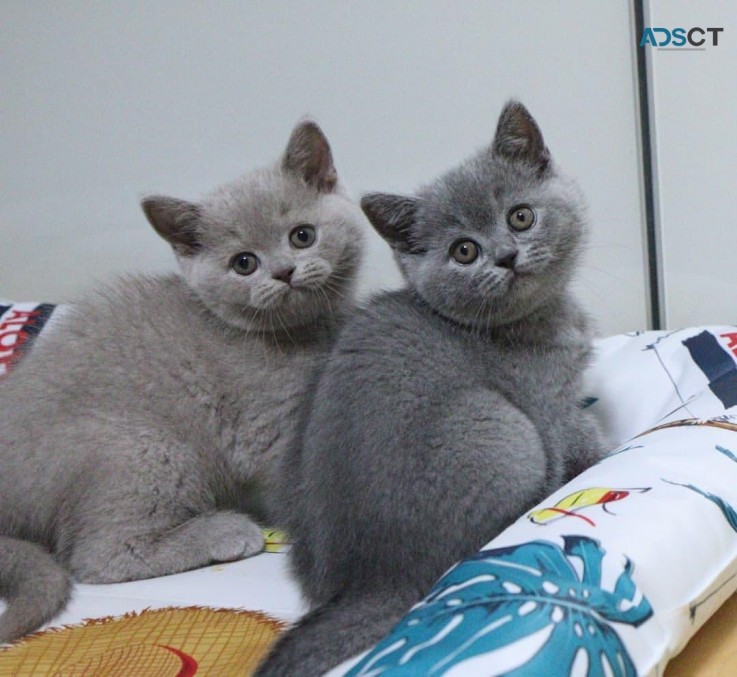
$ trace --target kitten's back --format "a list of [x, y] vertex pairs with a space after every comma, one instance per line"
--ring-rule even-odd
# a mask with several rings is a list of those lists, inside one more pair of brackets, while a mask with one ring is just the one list
[[[145, 395], [165, 386], [160, 379], [175, 378], [174, 372], [186, 358], [193, 365], [203, 356], [206, 340], [202, 333], [204, 317], [179, 275], [159, 278], [129, 277], [105, 287], [67, 307], [64, 313], [47, 332], [40, 337], [31, 355], [20, 363], [10, 378], [1, 386], [6, 407], [0, 416], [12, 420], [33, 401], [38, 406], [53, 406], [57, 417], [116, 403], [122, 411], [149, 410], [157, 400], [141, 406]], [[153, 377], [159, 367], [165, 371]], [[176, 342], [166, 337], [177, 336]]]
[[[527, 415], [494, 386], [495, 363], [503, 359], [495, 347], [433, 313], [411, 291], [403, 290], [378, 296], [352, 318], [343, 331], [318, 384], [311, 413], [295, 463], [303, 474], [302, 499], [312, 505], [299, 505], [291, 518], [294, 532], [304, 536], [294, 549], [298, 569], [301, 547], [319, 553], [321, 574], [300, 572], [312, 599], [324, 601], [362, 575], [366, 544], [371, 542], [367, 574], [401, 578], [413, 570], [419, 592], [447, 567], [447, 551], [471, 552], [489, 539], [504, 521], [546, 491], [545, 462], [541, 441]], [[428, 503], [427, 497], [444, 484], [443, 475], [470, 478], [458, 463], [484, 466], [493, 486], [493, 464], [500, 464], [510, 480], [506, 486], [496, 486], [498, 501], [479, 500], [476, 506], [493, 505], [492, 511], [468, 520], [474, 510], [443, 505], [442, 497]], [[500, 433], [529, 441], [530, 457], [522, 453], [513, 461], [493, 450]], [[401, 553], [404, 544], [434, 542], [439, 528], [446, 548], [437, 552]], [[485, 491], [483, 475], [474, 475], [466, 500]], [[511, 515], [497, 505], [512, 505]], [[490, 440], [491, 448], [478, 440]]]

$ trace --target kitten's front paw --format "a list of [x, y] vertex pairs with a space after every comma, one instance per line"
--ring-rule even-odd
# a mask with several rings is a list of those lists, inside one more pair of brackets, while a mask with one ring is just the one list
[[606, 457], [610, 447], [605, 441], [605, 437], [597, 420], [590, 412], [584, 411], [579, 413], [578, 424], [566, 461], [566, 481], [571, 480]]
[[244, 514], [232, 512], [218, 512], [209, 518], [205, 526], [208, 532], [209, 550], [213, 561], [226, 562], [249, 556], [260, 552], [264, 546], [264, 537], [261, 528]]

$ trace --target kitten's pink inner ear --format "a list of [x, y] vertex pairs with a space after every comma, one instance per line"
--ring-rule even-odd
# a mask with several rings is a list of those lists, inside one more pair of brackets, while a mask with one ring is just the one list
[[418, 202], [416, 198], [380, 193], [371, 193], [363, 196], [359, 204], [372, 225], [381, 236], [395, 249], [403, 252], [418, 253], [419, 251], [411, 241], [412, 229], [418, 206]]
[[318, 190], [325, 192], [329, 192], [333, 190], [337, 182], [337, 173], [335, 169], [332, 165], [332, 158], [331, 163], [328, 169], [321, 178], [318, 183]]
[[511, 101], [505, 107], [500, 116], [494, 141], [491, 147], [494, 153], [515, 161], [523, 160], [536, 166], [540, 172], [545, 172], [550, 162], [550, 154], [546, 146], [541, 132], [536, 122], [524, 106], [518, 102]]
[[316, 123], [309, 121], [300, 124], [293, 131], [283, 158], [282, 165], [285, 170], [297, 174], [309, 185], [314, 186], [319, 192], [330, 192], [335, 188], [337, 181], [337, 175], [328, 141]]
[[173, 248], [181, 255], [188, 256], [195, 254], [200, 247], [198, 234], [200, 214], [200, 209], [197, 204], [164, 196], [151, 196], [144, 199], [141, 204], [143, 210], [148, 220], [159, 235], [170, 243]]

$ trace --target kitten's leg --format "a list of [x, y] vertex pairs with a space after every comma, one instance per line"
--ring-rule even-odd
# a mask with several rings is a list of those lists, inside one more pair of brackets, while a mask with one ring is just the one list
[[263, 549], [262, 530], [246, 514], [216, 510], [216, 496], [227, 487], [227, 473], [213, 461], [213, 455], [196, 446], [195, 437], [188, 445], [179, 441], [168, 431], [142, 428], [125, 433], [103, 429], [94, 431], [94, 440], [106, 440], [105, 452], [96, 455], [75, 483], [76, 498], [62, 522], [61, 549], [74, 576], [85, 582], [116, 582], [164, 575], [253, 554]]
[[[453, 392], [443, 401], [424, 407], [414, 404], [402, 412], [402, 434], [383, 435], [369, 439], [370, 431], [355, 448], [359, 458], [344, 454], [345, 435], [335, 435], [336, 425], [314, 428], [315, 436], [307, 438], [306, 451], [321, 449], [320, 460], [333, 462], [339, 467], [323, 498], [325, 522], [306, 529], [307, 538], [315, 540], [314, 553], [320, 572], [302, 583], [313, 598], [334, 598], [308, 615], [278, 642], [257, 674], [264, 676], [316, 675], [378, 641], [410, 606], [419, 601], [441, 574], [460, 558], [475, 551], [541, 498], [546, 486], [547, 462], [541, 439], [531, 420], [499, 393], [481, 388]], [[312, 465], [322, 473], [322, 463]], [[321, 436], [321, 429], [332, 433]]]
[[388, 580], [399, 580], [416, 590], [427, 591], [439, 576], [460, 558], [476, 551], [546, 495], [548, 462], [541, 437], [531, 420], [501, 394], [481, 387], [454, 391], [423, 406], [406, 407], [402, 434], [384, 435], [356, 446], [358, 459], [344, 455], [340, 436], [310, 440], [308, 444], [327, 449], [324, 458], [338, 466], [323, 502], [323, 523], [314, 524], [308, 533], [320, 573], [302, 583], [313, 599], [328, 599], [356, 580], [363, 580], [367, 590]]
[[246, 515], [228, 511], [218, 511], [194, 517], [183, 523], [162, 531], [148, 531], [109, 527], [106, 533], [83, 536], [77, 540], [70, 561], [70, 567], [76, 579], [88, 583], [109, 583], [153, 577], [175, 573], [203, 566], [215, 562], [229, 561], [257, 553], [264, 547], [262, 530]]
[[420, 549], [429, 551], [427, 557], [437, 556], [435, 575], [441, 574], [454, 560], [482, 546], [545, 495], [547, 485], [548, 465], [555, 462], [547, 457], [540, 432], [526, 415], [498, 392], [482, 388], [460, 391], [426, 417], [428, 455], [421, 466], [415, 466], [416, 480], [407, 505], [394, 507], [406, 514], [432, 516], [433, 531], [429, 531], [426, 525], [417, 523], [414, 528], [416, 534], [426, 534], [427, 542]]
[[588, 411], [576, 411], [575, 437], [569, 447], [566, 457], [566, 475], [565, 480], [569, 481], [577, 476], [593, 465], [597, 463], [605, 457], [608, 450], [603, 432], [594, 414]]

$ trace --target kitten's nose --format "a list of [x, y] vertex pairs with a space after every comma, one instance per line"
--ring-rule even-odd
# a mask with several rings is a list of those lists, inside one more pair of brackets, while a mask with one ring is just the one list
[[516, 249], [507, 249], [509, 250], [504, 250], [497, 253], [495, 261], [496, 266], [510, 270], [514, 270], [518, 253]]
[[294, 267], [290, 267], [279, 271], [272, 274], [272, 278], [289, 284], [292, 278], [295, 269]]

